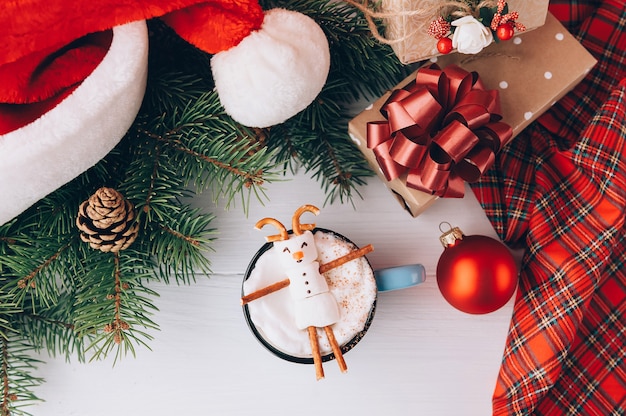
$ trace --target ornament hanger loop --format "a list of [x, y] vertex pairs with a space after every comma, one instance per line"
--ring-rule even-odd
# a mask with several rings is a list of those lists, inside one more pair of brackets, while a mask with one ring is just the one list
[[[448, 222], [446, 221], [444, 221], [439, 224], [439, 228], [440, 232], [445, 233], [453, 229], [452, 225]], [[444, 225], [447, 225], [447, 230], [442, 229], [443, 224]]]

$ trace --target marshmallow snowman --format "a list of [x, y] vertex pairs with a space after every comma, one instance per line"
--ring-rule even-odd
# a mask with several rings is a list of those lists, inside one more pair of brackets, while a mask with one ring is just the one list
[[320, 265], [317, 260], [318, 254], [313, 235], [310, 231], [306, 231], [302, 234], [291, 236], [288, 240], [276, 241], [274, 247], [284, 270], [290, 282], [289, 288], [291, 296], [294, 302], [294, 309], [296, 324], [299, 329], [305, 329], [310, 326], [319, 327], [325, 327], [333, 324], [339, 320], [340, 314], [336, 299], [329, 289], [326, 279], [320, 272]]

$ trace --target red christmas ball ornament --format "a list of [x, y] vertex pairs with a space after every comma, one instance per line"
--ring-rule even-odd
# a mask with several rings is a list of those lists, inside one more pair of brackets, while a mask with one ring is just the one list
[[465, 236], [458, 227], [451, 228], [439, 237], [445, 249], [438, 262], [436, 273], [436, 277], [439, 288], [445, 299], [453, 306], [461, 311], [472, 314], [484, 314], [492, 312], [500, 308], [506, 304], [514, 293], [517, 286], [517, 266], [511, 253], [504, 244], [497, 240], [486, 236], [478, 235]]
[[437, 49], [440, 53], [445, 54], [447, 54], [451, 52], [453, 48], [451, 39], [447, 37], [441, 37], [437, 43]]
[[498, 25], [496, 29], [496, 35], [500, 40], [505, 41], [510, 40], [514, 35], [514, 26], [512, 23], [508, 22]]

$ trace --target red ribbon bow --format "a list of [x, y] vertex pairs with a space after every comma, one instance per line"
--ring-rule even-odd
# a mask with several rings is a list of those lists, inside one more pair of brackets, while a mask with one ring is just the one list
[[450, 65], [442, 70], [435, 64], [417, 71], [416, 79], [403, 88], [394, 90], [380, 110], [386, 120], [369, 122], [367, 126], [367, 145], [374, 153], [381, 169], [388, 181], [407, 174], [406, 183], [408, 187], [443, 197], [462, 197], [464, 193], [464, 181], [475, 182], [494, 162], [496, 153], [512, 139], [512, 128], [501, 120], [498, 90], [486, 90], [476, 72], [469, 72], [455, 65]]

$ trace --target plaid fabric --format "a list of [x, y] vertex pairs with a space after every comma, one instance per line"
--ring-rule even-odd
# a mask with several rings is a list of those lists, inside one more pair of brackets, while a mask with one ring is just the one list
[[551, 1], [551, 10], [598, 60], [598, 64], [583, 82], [528, 128], [500, 153], [497, 164], [473, 189], [501, 238], [511, 246], [525, 248], [519, 286], [505, 351], [493, 398], [493, 415], [591, 415], [606, 416], [626, 414], [626, 236], [624, 224], [626, 208], [626, 7], [624, 0], [599, 1]]

